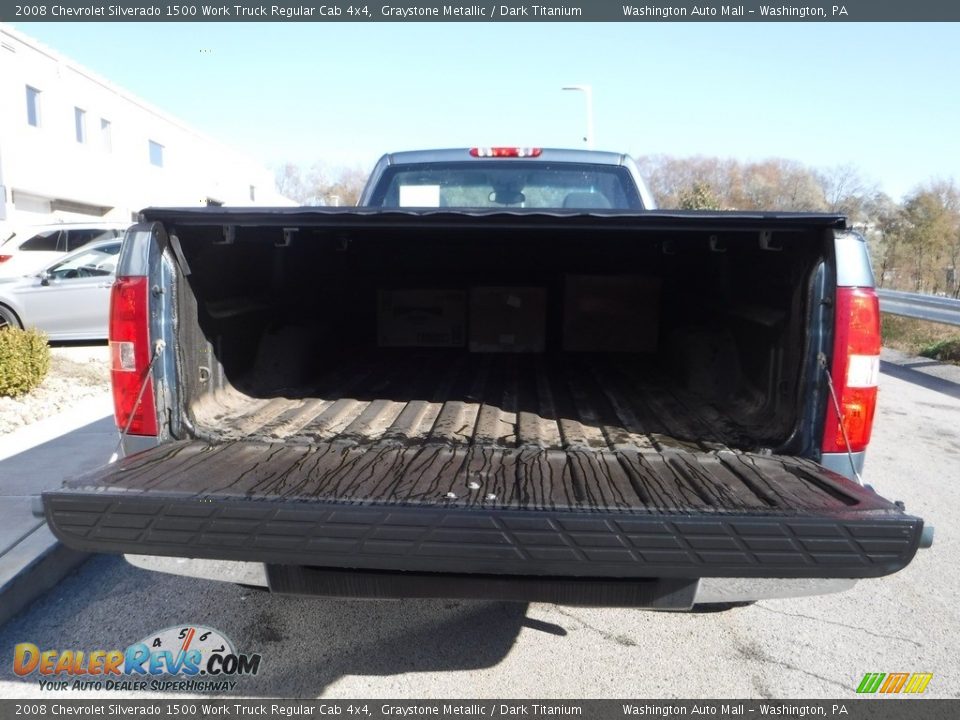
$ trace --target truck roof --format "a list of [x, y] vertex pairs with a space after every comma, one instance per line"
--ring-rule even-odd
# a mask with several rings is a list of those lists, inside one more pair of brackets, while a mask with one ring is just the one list
[[[540, 148], [540, 153], [537, 157], [498, 158], [499, 161], [575, 162], [619, 166], [626, 164], [626, 155], [622, 153], [581, 149]], [[470, 155], [470, 148], [452, 148], [448, 149], [434, 149], [396, 152], [385, 154], [381, 160], [391, 165], [479, 160], [490, 160], [483, 157], [476, 158]]]

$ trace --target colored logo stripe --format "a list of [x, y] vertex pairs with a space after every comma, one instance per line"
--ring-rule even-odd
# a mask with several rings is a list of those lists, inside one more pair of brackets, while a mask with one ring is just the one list
[[858, 693], [875, 693], [886, 675], [883, 673], [866, 673], [856, 691]]
[[908, 693], [923, 693], [933, 676], [933, 673], [914, 673], [905, 688], [903, 692]]
[[899, 693], [909, 677], [909, 673], [892, 673], [888, 675], [886, 680], [880, 688], [880, 692], [886, 694]]
[[916, 694], [923, 693], [933, 677], [933, 673], [866, 673], [855, 691], [859, 694], [870, 694], [879, 692], [885, 694], [896, 694], [901, 693]]

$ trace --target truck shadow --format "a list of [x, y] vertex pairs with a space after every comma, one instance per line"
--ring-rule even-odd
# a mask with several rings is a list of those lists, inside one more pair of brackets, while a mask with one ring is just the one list
[[[960, 384], [950, 380], [924, 373], [910, 367], [900, 365], [882, 360], [880, 364], [881, 372], [886, 375], [960, 400]], [[928, 366], [927, 362], [918, 366]], [[935, 365], [940, 363], [932, 363]]]
[[[417, 600], [413, 601], [355, 601], [270, 595], [266, 591], [143, 571], [113, 556], [95, 556], [35, 604], [0, 629], [0, 648], [11, 657], [16, 643], [30, 642], [42, 649], [121, 650], [162, 629], [177, 625], [213, 627], [232, 640], [238, 653], [258, 653], [263, 657], [256, 676], [234, 677], [235, 685], [222, 694], [233, 696], [315, 698], [344, 676], [390, 676], [410, 673], [479, 670], [497, 665], [509, 652], [526, 624], [527, 604], [478, 601]], [[10, 663], [0, 666], [0, 681], [28, 683], [36, 690], [40, 679], [70, 680], [76, 677], [43, 678], [36, 673], [21, 677], [14, 674]], [[535, 628], [558, 636], [566, 634], [562, 627]], [[116, 680], [143, 680], [144, 677], [117, 676]], [[172, 689], [171, 694], [208, 694]], [[146, 695], [164, 694], [162, 690], [148, 689]], [[123, 697], [103, 690], [99, 696]], [[182, 677], [161, 680], [187, 680]]]

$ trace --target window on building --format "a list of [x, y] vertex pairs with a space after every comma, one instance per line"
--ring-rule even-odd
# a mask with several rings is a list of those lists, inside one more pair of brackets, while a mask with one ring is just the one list
[[29, 125], [36, 127], [40, 127], [40, 99], [41, 91], [28, 85], [26, 88], [27, 121]]
[[149, 159], [151, 164], [157, 167], [163, 167], [164, 163], [163, 150], [164, 152], [164, 146], [154, 141], [150, 140], [149, 143]]
[[102, 149], [107, 152], [112, 152], [112, 125], [110, 121], [104, 118], [101, 118], [100, 123], [100, 132]]
[[256, 188], [254, 185], [250, 185], [249, 188], [249, 198], [252, 203], [256, 200]]
[[86, 111], [78, 107], [75, 107], [75, 132], [77, 143], [86, 143]]

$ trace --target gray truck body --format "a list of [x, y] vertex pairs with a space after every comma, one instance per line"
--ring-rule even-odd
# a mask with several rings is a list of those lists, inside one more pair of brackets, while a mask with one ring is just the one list
[[361, 597], [475, 597], [681, 609], [698, 602], [819, 593], [897, 571], [910, 562], [923, 538], [923, 522], [856, 481], [863, 456], [820, 452], [829, 395], [822, 360], [833, 352], [833, 295], [839, 285], [872, 286], [864, 245], [839, 216], [813, 214], [638, 212], [210, 208], [146, 210], [124, 245], [120, 274], [150, 278], [150, 337], [165, 344], [151, 370], [160, 431], [156, 438], [127, 438], [128, 456], [43, 496], [48, 523], [63, 542], [80, 550], [125, 553], [144, 567], [267, 585], [275, 591]]

